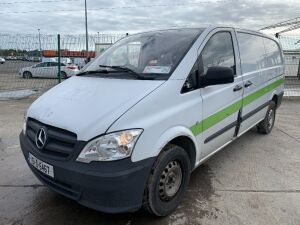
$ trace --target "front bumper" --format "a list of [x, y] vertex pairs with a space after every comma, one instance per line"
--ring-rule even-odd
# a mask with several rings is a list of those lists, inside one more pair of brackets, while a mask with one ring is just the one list
[[[88, 164], [77, 162], [75, 160], [77, 156], [86, 143], [82, 142], [78, 144], [71, 158], [64, 160], [56, 160], [43, 156], [37, 149], [22, 132], [20, 135], [20, 143], [22, 151], [29, 166], [33, 172], [41, 182], [53, 190], [86, 206], [103, 212], [112, 213], [116, 213], [134, 211], [140, 208], [142, 204], [143, 195], [147, 180], [154, 162], [155, 158], [151, 158], [137, 162], [132, 162], [130, 158], [112, 162], [92, 162]], [[29, 152], [38, 158], [54, 167], [54, 178], [45, 175], [29, 164], [28, 159]]]

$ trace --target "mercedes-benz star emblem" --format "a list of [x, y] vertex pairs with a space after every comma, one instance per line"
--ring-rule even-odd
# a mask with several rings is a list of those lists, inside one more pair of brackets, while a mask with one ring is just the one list
[[35, 143], [36, 141], [36, 146], [40, 149], [44, 148], [45, 145], [47, 140], [47, 136], [46, 132], [44, 128], [40, 128], [36, 134], [36, 138]]

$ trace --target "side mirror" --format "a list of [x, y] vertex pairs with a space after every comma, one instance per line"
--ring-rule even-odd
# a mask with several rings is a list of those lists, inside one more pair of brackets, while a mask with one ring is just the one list
[[194, 70], [196, 71], [191, 72], [187, 78], [182, 88], [181, 93], [185, 93], [192, 90], [196, 89], [198, 86], [198, 70]]
[[234, 82], [234, 73], [233, 69], [228, 67], [215, 66], [213, 67], [208, 68], [206, 75], [202, 76], [201, 75], [200, 82], [201, 87], [206, 87], [206, 86], [223, 84], [232, 83]]

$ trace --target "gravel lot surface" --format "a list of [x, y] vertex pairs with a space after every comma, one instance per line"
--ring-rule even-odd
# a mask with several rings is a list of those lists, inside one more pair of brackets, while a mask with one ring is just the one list
[[156, 218], [147, 214], [142, 210], [135, 213], [130, 213], [113, 215], [105, 214], [89, 209], [53, 192], [41, 184], [34, 176], [28, 167], [21, 152], [18, 139], [18, 135], [22, 128], [24, 112], [33, 100], [33, 97], [24, 100], [6, 101], [0, 101], [0, 224], [24, 224], [28, 225], [41, 224], [110, 224], [114, 225], [121, 224], [150, 224], [171, 225], [190, 224], [225, 225], [300, 225], [300, 219], [300, 119], [300, 101], [284, 101], [278, 112], [274, 129], [270, 135], [261, 135], [252, 130], [221, 151], [193, 172], [187, 194], [182, 204], [173, 214], [164, 218]]

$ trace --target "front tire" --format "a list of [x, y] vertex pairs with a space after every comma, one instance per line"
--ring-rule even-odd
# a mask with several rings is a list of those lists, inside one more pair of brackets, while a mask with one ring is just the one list
[[23, 78], [27, 79], [32, 78], [32, 73], [28, 71], [25, 71], [23, 74]]
[[61, 73], [61, 78], [66, 79], [68, 78], [67, 73], [63, 71]]
[[259, 133], [265, 134], [269, 134], [272, 130], [274, 126], [276, 115], [276, 105], [274, 101], [271, 101], [265, 117], [263, 121], [258, 124], [257, 129]]
[[143, 206], [146, 211], [157, 216], [165, 216], [169, 214], [177, 208], [183, 198], [189, 183], [191, 170], [191, 166], [190, 159], [186, 151], [182, 148], [176, 145], [170, 144], [162, 151], [155, 162], [148, 180], [146, 188], [144, 195], [144, 199]]

